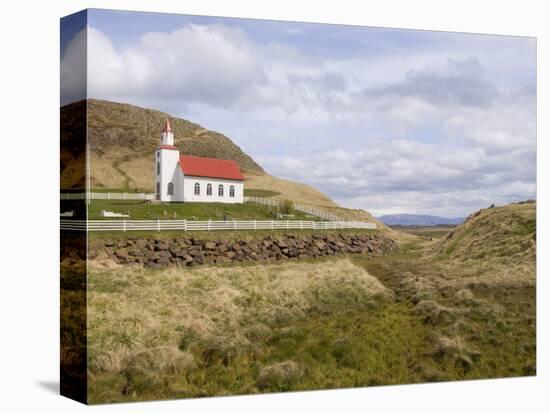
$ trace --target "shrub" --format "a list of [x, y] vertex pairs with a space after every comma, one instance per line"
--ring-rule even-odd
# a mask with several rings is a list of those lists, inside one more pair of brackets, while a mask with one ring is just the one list
[[260, 372], [257, 379], [257, 384], [260, 389], [274, 391], [284, 391], [292, 389], [292, 385], [303, 376], [303, 369], [298, 363], [289, 360], [264, 367]]
[[280, 212], [283, 214], [290, 214], [292, 210], [294, 205], [293, 201], [288, 199], [284, 199], [280, 204]]

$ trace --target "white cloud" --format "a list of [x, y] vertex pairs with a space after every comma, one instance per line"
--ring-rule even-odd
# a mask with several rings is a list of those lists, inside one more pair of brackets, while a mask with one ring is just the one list
[[387, 213], [427, 213], [443, 215], [465, 215], [473, 209], [495, 203], [499, 204], [534, 197], [536, 189], [534, 181], [534, 161], [526, 150], [489, 155], [478, 146], [452, 150], [436, 144], [419, 143], [411, 140], [393, 139], [370, 142], [373, 150], [353, 151], [328, 151], [303, 154], [300, 158], [281, 155], [267, 155], [261, 158], [262, 165], [269, 171], [286, 178], [306, 182], [326, 192], [345, 205], [368, 209], [378, 214]]
[[110, 39], [97, 29], [90, 27], [88, 41], [89, 75], [88, 86], [90, 96], [145, 100], [151, 97], [155, 100], [199, 102], [222, 106], [233, 104], [267, 79], [254, 50], [255, 45], [249, 42], [244, 34], [237, 30], [218, 25], [206, 26], [190, 25], [169, 33], [157, 32], [145, 33], [137, 45], [120, 50], [116, 50]]
[[86, 31], [85, 29], [78, 32], [74, 37], [67, 45], [60, 63], [61, 102], [62, 106], [63, 105], [79, 100], [84, 99], [86, 96]]
[[[147, 32], [136, 42], [122, 48], [94, 27], [88, 29], [88, 96], [132, 103], [163, 110], [182, 116], [226, 134], [274, 174], [312, 184], [347, 206], [366, 208], [376, 213], [407, 212], [462, 215], [482, 206], [534, 196], [536, 124], [532, 49], [509, 39], [481, 37], [461, 43], [459, 34], [446, 47], [438, 44], [431, 49], [402, 48], [396, 51], [343, 57], [311, 55], [279, 40], [265, 43], [256, 42], [243, 30], [218, 24], [203, 26], [191, 24], [170, 32]], [[62, 64], [62, 72], [68, 73], [79, 49], [68, 46]]]

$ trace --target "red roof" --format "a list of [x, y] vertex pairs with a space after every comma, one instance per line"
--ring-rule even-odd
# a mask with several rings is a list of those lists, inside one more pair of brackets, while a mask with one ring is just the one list
[[181, 155], [180, 158], [180, 166], [184, 174], [188, 176], [205, 177], [226, 179], [239, 180], [244, 180], [244, 177], [237, 163], [232, 160], [225, 160], [192, 156]]
[[156, 149], [166, 149], [177, 150], [178, 148], [176, 146], [166, 145], [161, 145]]
[[162, 132], [172, 132], [172, 129], [168, 118], [167, 120], [166, 118], [165, 122], [164, 127]]

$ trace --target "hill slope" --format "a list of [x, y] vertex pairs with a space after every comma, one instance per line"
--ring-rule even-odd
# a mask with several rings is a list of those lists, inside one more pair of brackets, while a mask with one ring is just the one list
[[[153, 152], [159, 143], [161, 126], [166, 118], [170, 119], [174, 131], [175, 145], [185, 154], [215, 158], [232, 159], [238, 163], [245, 175], [245, 189], [271, 190], [280, 193], [273, 198], [286, 199], [328, 210], [344, 218], [355, 219], [377, 222], [382, 228], [386, 227], [364, 210], [351, 210], [341, 208], [325, 194], [308, 185], [278, 178], [265, 173], [261, 166], [227, 137], [222, 134], [206, 129], [200, 125], [186, 120], [173, 117], [163, 112], [131, 105], [94, 99], [89, 99], [87, 103], [88, 125], [88, 137], [90, 148], [92, 187], [136, 190], [148, 192], [153, 190], [154, 176]], [[61, 119], [68, 132], [62, 133], [63, 149], [72, 136], [70, 132], [71, 118], [74, 114], [81, 114], [86, 108], [86, 101], [80, 101], [61, 108]], [[61, 173], [65, 189], [82, 184], [82, 177], [72, 174], [69, 168]], [[62, 150], [62, 159], [70, 159], [70, 154]]]
[[536, 202], [522, 202], [494, 208], [483, 209], [469, 216], [464, 223], [458, 226], [446, 236], [432, 246], [432, 254], [453, 261], [459, 261], [464, 264], [477, 261], [481, 263], [484, 270], [490, 270], [494, 277], [502, 281], [512, 282], [521, 281], [534, 283], [536, 264]]

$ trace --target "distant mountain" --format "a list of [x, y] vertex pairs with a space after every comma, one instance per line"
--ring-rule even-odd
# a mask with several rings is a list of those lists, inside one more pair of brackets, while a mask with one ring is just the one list
[[450, 225], [460, 224], [464, 221], [465, 217], [449, 218], [427, 215], [405, 214], [392, 214], [388, 215], [384, 215], [377, 218], [387, 225], [421, 226]]

